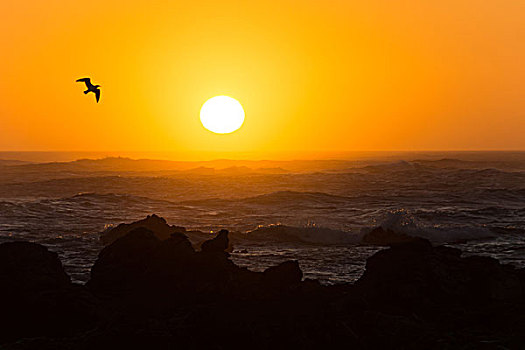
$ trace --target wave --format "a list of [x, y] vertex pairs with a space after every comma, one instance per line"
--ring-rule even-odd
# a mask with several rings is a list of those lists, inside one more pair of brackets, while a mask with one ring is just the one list
[[523, 205], [525, 198], [525, 189], [523, 188], [514, 189], [500, 188], [493, 188], [489, 189], [484, 189], [477, 194], [479, 198], [484, 199], [490, 199], [495, 200], [517, 202]]
[[164, 208], [168, 210], [186, 209], [175, 203], [164, 200], [159, 200], [134, 195], [107, 193], [109, 194], [89, 193], [80, 193], [75, 195], [61, 198], [25, 199], [13, 199], [0, 201], [0, 225], [7, 225], [21, 220], [21, 218], [36, 220], [44, 227], [53, 223], [58, 226], [61, 223], [67, 225], [63, 220], [73, 221], [77, 220], [79, 222], [83, 219], [90, 219], [108, 217], [122, 216], [126, 217], [135, 215], [142, 212], [146, 213]]
[[127, 194], [107, 193], [101, 193], [88, 192], [84, 193], [80, 193], [73, 196], [58, 199], [58, 201], [66, 202], [87, 203], [91, 203], [95, 202], [102, 203], [143, 203], [147, 202], [152, 203], [165, 203], [174, 204], [171, 202], [166, 200], [162, 200], [150, 198], [145, 196], [140, 196]]
[[222, 207], [239, 204], [248, 206], [252, 205], [269, 206], [280, 206], [284, 205], [291, 206], [308, 206], [331, 205], [343, 205], [352, 198], [320, 192], [282, 191], [276, 191], [268, 193], [249, 197], [230, 199], [217, 197], [193, 200], [184, 200], [180, 204], [196, 206]]
[[83, 193], [79, 193], [75, 195], [58, 198], [50, 198], [38, 199], [30, 201], [21, 201], [17, 200], [13, 201], [2, 201], [1, 203], [7, 203], [12, 204], [17, 203], [34, 204], [38, 204], [55, 206], [64, 204], [65, 205], [69, 205], [74, 204], [83, 206], [84, 205], [93, 206], [91, 205], [124, 204], [128, 205], [133, 204], [149, 204], [154, 203], [159, 204], [176, 204], [170, 201], [159, 199], [155, 199], [144, 196], [140, 196], [128, 194], [110, 193], [105, 193], [85, 192]]
[[491, 238], [497, 236], [497, 232], [487, 227], [478, 227], [470, 225], [430, 225], [421, 223], [417, 218], [410, 214], [405, 210], [395, 210], [387, 213], [379, 220], [379, 224], [362, 227], [360, 230], [353, 232], [338, 230], [324, 227], [312, 226], [299, 227], [280, 224], [261, 226], [254, 230], [241, 234], [242, 238], [255, 241], [282, 242], [328, 245], [336, 245], [359, 244], [364, 235], [379, 226], [386, 230], [391, 230], [397, 233], [405, 234], [409, 236], [425, 238], [436, 244], [453, 243]]
[[424, 160], [418, 159], [410, 161], [402, 160], [393, 162], [373, 164], [358, 168], [353, 168], [356, 170], [363, 170], [372, 173], [387, 173], [423, 171], [430, 172], [456, 172], [460, 171], [467, 172], [478, 175], [486, 175], [513, 174], [523, 174], [525, 167], [524, 163], [493, 161], [469, 161], [457, 159], [451, 159], [446, 158], [435, 160]]
[[410, 171], [417, 170], [419, 171], [426, 167], [423, 166], [417, 163], [402, 160], [394, 162], [381, 164], [379, 164], [366, 166], [361, 168], [361, 170], [365, 170], [369, 172], [381, 172], [402, 171]]
[[246, 203], [253, 204], [271, 205], [278, 204], [282, 204], [283, 202], [287, 202], [299, 204], [335, 204], [344, 202], [348, 200], [348, 198], [341, 196], [321, 192], [282, 191], [278, 191], [252, 197], [248, 197], [239, 201]]
[[[358, 232], [351, 232], [338, 230], [322, 227], [298, 227], [279, 224], [273, 225], [263, 226], [240, 235], [244, 239], [251, 241], [302, 243], [321, 245], [351, 245], [360, 244], [363, 236], [378, 226], [370, 226], [364, 227]], [[437, 244], [454, 243], [477, 240], [495, 237], [497, 235], [492, 229], [482, 227], [478, 228], [469, 226], [457, 227], [433, 227], [421, 225], [409, 224], [400, 224], [403, 220], [398, 218], [394, 219], [398, 215], [393, 215], [379, 225], [385, 230], [389, 229], [397, 233], [405, 234], [409, 236], [425, 238], [432, 242]]]
[[[419, 237], [427, 239], [434, 243], [452, 243], [462, 241], [476, 240], [495, 237], [496, 233], [488, 227], [478, 227], [470, 225], [435, 225], [431, 226], [420, 223], [415, 217], [404, 210], [391, 211], [387, 213], [378, 226], [386, 230], [391, 230], [395, 232], [405, 234], [414, 237]], [[362, 235], [369, 232], [376, 227], [368, 227], [361, 230]]]
[[249, 240], [266, 241], [273, 241], [297, 243], [304, 243], [330, 245], [357, 244], [362, 236], [348, 232], [321, 227], [312, 226], [302, 227], [286, 226], [288, 225], [276, 224], [278, 225], [261, 226], [254, 230], [246, 232], [242, 237]]

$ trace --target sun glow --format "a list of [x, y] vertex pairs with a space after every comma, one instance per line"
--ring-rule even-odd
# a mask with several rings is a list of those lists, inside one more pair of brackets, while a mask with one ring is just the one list
[[215, 96], [204, 103], [200, 111], [200, 120], [205, 128], [215, 133], [224, 134], [231, 133], [239, 129], [242, 125], [244, 121], [245, 115], [242, 105], [236, 99], [226, 96]]

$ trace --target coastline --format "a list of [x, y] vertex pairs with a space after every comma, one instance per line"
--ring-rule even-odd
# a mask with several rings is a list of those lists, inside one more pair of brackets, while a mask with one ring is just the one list
[[279, 346], [307, 348], [335, 348], [342, 345], [358, 348], [424, 348], [498, 346], [513, 348], [525, 341], [522, 315], [525, 310], [525, 270], [502, 264], [489, 257], [462, 257], [460, 250], [442, 246], [433, 246], [425, 239], [391, 242], [390, 247], [376, 253], [368, 259], [365, 273], [356, 283], [325, 286], [314, 280], [304, 279], [297, 261], [288, 261], [258, 273], [239, 267], [230, 260], [228, 232], [224, 230], [196, 250], [182, 232], [173, 232], [167, 237], [159, 227], [155, 232], [139, 225], [132, 228], [101, 251], [86, 285], [72, 284], [55, 254], [35, 243], [17, 242], [0, 244], [2, 300], [11, 300], [5, 311], [0, 343], [6, 349], [30, 349], [34, 348], [75, 349], [109, 348], [119, 346], [161, 349], [171, 346], [190, 348], [235, 348], [248, 347], [262, 349]]

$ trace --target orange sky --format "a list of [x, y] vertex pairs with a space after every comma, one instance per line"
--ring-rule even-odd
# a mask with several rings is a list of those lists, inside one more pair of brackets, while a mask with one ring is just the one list
[[[294, 1], [290, 0], [266, 1], [227, 0], [223, 1], [109, 1], [3, 0], [0, 5], [0, 150], [151, 151], [175, 151], [199, 156], [199, 152], [266, 152], [376, 150], [498, 149], [525, 149], [525, 2], [512, 0], [370, 1]], [[228, 95], [239, 100], [247, 113], [242, 129], [227, 135], [216, 135], [204, 129], [198, 120], [201, 104], [214, 95]], [[84, 87], [74, 80], [90, 75], [95, 83], [102, 85], [101, 103], [82, 93]]]

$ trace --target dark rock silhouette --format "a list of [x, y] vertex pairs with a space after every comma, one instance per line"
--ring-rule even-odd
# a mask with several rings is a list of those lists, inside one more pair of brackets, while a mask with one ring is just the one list
[[482, 305], [493, 302], [523, 302], [525, 298], [525, 283], [523, 271], [516, 270], [513, 266], [500, 264], [495, 258], [476, 256], [462, 257], [459, 249], [443, 246], [433, 247], [427, 240], [419, 239], [418, 240], [393, 246], [389, 249], [378, 252], [368, 259], [365, 274], [357, 281], [357, 286], [367, 290], [367, 297], [375, 302], [392, 302], [414, 311], [428, 311], [435, 314], [436, 310], [426, 308], [437, 305], [444, 304], [449, 308], [455, 305]]
[[70, 335], [79, 330], [86, 329], [95, 325], [98, 319], [97, 300], [81, 286], [71, 284], [69, 277], [64, 271], [61, 263], [56, 253], [49, 251], [42, 245], [26, 242], [9, 242], [0, 244], [0, 298], [2, 305], [0, 323], [0, 344], [6, 340], [45, 335], [62, 336]]
[[[9, 317], [17, 317], [16, 312], [21, 311], [19, 319], [3, 332], [0, 344], [7, 349], [45, 348], [49, 349], [138, 348], [161, 349], [174, 347], [194, 349], [209, 348], [296, 348], [307, 349], [348, 347], [369, 349], [388, 348], [420, 349], [455, 348], [521, 348], [525, 342], [525, 272], [486, 257], [462, 257], [459, 250], [442, 246], [434, 247], [423, 238], [398, 243], [369, 257], [365, 273], [357, 283], [325, 287], [315, 280], [303, 280], [298, 261], [287, 261], [261, 272], [255, 272], [236, 266], [224, 252], [228, 245], [228, 231], [222, 231], [214, 238], [203, 243], [201, 251], [195, 250], [184, 233], [176, 232], [161, 240], [158, 233], [143, 227], [137, 227], [101, 250], [86, 288], [72, 285], [63, 271], [57, 256], [41, 246], [29, 243], [0, 244], [0, 275], [2, 300], [16, 300], [8, 308]], [[28, 328], [21, 320], [38, 320]], [[49, 312], [51, 301], [58, 312]]]
[[414, 241], [420, 239], [401, 233], [399, 233], [389, 229], [383, 229], [382, 227], [378, 227], [367, 233], [361, 238], [361, 242], [365, 244], [383, 246], [387, 246]]
[[167, 239], [175, 232], [184, 233], [187, 231], [184, 227], [168, 225], [165, 219], [153, 214], [154, 215], [149, 215], [144, 219], [128, 224], [122, 223], [102, 233], [100, 238], [103, 244], [106, 245], [110, 244], [119, 238], [124, 236], [136, 228], [143, 227], [150, 230], [161, 240]]
[[[241, 276], [257, 273], [236, 267], [224, 252], [228, 245], [228, 231], [224, 230], [211, 240], [204, 242], [202, 252], [195, 251], [187, 237], [180, 233], [174, 233], [168, 240], [161, 240], [151, 230], [141, 227], [130, 232], [102, 250], [92, 269], [91, 278], [87, 285], [88, 289], [98, 296], [104, 298], [115, 298], [119, 302], [140, 299], [156, 295], [151, 301], [156, 304], [159, 294], [185, 296], [183, 302], [197, 298], [205, 298], [228, 294], [235, 294], [242, 283]], [[181, 300], [171, 299], [174, 305]]]
[[218, 235], [214, 238], [206, 241], [202, 243], [201, 248], [202, 252], [217, 252], [222, 253], [231, 248], [229, 244], [228, 231], [223, 229], [219, 231]]
[[287, 261], [273, 267], [270, 267], [263, 272], [266, 283], [272, 284], [277, 288], [283, 286], [298, 284], [302, 281], [303, 274], [301, 270], [297, 261]]
[[43, 246], [38, 244], [26, 242], [8, 242], [0, 245], [0, 268], [2, 272], [1, 276], [6, 281], [10, 282], [7, 286], [15, 288], [18, 290], [26, 290], [46, 288], [60, 288], [70, 284], [70, 278], [64, 271], [56, 253], [50, 252]]

